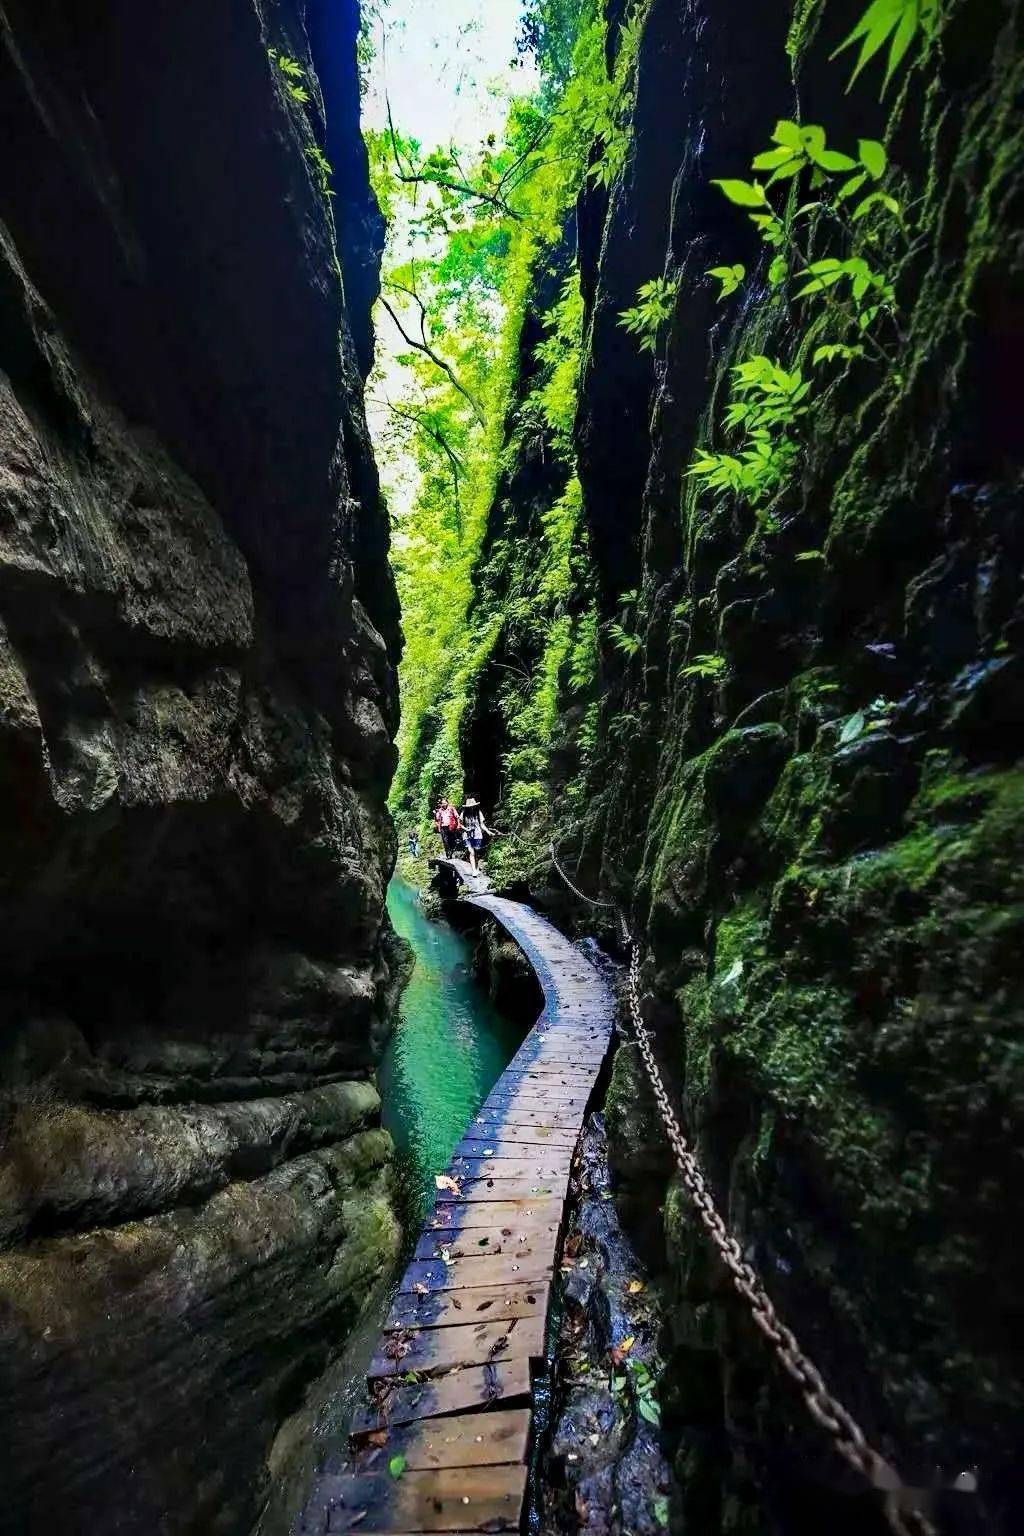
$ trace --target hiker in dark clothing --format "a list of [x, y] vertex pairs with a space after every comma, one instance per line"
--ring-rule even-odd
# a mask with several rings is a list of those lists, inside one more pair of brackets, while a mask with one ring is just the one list
[[468, 794], [461, 815], [462, 824], [465, 834], [469, 863], [475, 873], [478, 869], [478, 859], [483, 847], [484, 836], [494, 836], [493, 832], [485, 823], [481, 806], [476, 797]]

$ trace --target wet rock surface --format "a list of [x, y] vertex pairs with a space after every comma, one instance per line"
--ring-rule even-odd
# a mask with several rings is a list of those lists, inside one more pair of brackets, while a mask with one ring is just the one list
[[[361, 398], [379, 232], [356, 128], [354, 3], [304, 6], [223, 0], [199, 7], [110, 5], [96, 16], [62, 0], [0, 6], [0, 127], [6, 146], [0, 237], [0, 927], [0, 1385], [2, 1529], [239, 1531], [259, 1508], [273, 1432], [343, 1338], [398, 1241], [387, 1188], [390, 1149], [371, 1076], [399, 966], [381, 916], [394, 842], [383, 802], [394, 763], [396, 608]], [[325, 135], [325, 113], [339, 147], [340, 276], [333, 218], [305, 151]], [[285, 93], [268, 47], [298, 57], [313, 87], [308, 117]], [[333, 51], [322, 103], [314, 45], [327, 28]]]
[[[831, 1385], [914, 1486], [929, 1489], [977, 1466], [979, 1496], [946, 1499], [949, 1529], [1008, 1532], [1020, 1524], [1020, 1376], [1015, 1363], [1024, 1277], [1004, 1220], [1021, 1148], [1020, 868], [1024, 826], [1020, 776], [1021, 442], [999, 405], [1021, 309], [1020, 166], [1003, 152], [1019, 141], [1020, 7], [954, 4], [941, 44], [890, 102], [862, 77], [849, 93], [830, 55], [866, 8], [856, 0], [820, 7], [706, 6], [654, 0], [640, 42], [634, 139], [622, 180], [583, 211], [601, 230], [580, 249], [592, 328], [584, 365], [580, 471], [592, 547], [606, 592], [639, 586], [636, 655], [602, 652], [606, 728], [628, 720], [599, 750], [586, 829], [568, 834], [585, 889], [620, 903], [645, 944], [644, 1005], [672, 1091], [733, 1229]], [[701, 493], [684, 473], [698, 443], [722, 444], [721, 411], [732, 362], [762, 352], [810, 367], [805, 318], [756, 292], [730, 311], [702, 274], [714, 263], [744, 261], [759, 290], [768, 261], [709, 178], [743, 176], [779, 117], [826, 124], [830, 143], [853, 143], [871, 121], [918, 195], [915, 255], [899, 272], [900, 365], [884, 378], [854, 370], [818, 409], [799, 476], [758, 517], [738, 497]], [[628, 1210], [648, 1257], [674, 1278], [670, 1359], [684, 1528], [718, 1532], [885, 1529], [876, 1500], [853, 1484], [777, 1373], [696, 1228], [669, 1170], [647, 1159], [660, 1140], [653, 1104], [626, 1049], [617, 1060], [608, 1111], [613, 1164], [638, 1176]], [[680, 286], [655, 356], [623, 365], [617, 315], [656, 273]], [[647, 368], [648, 415], [617, 427], [621, 367]]]
[[663, 1363], [659, 1350], [659, 1336], [663, 1320], [656, 1292], [620, 1221], [615, 1201], [603, 1116], [594, 1113], [587, 1122], [577, 1160], [572, 1209], [563, 1250], [560, 1324], [557, 1338], [548, 1438], [543, 1448], [544, 1488], [541, 1527], [544, 1531], [634, 1532], [641, 1536], [657, 1536], [668, 1524], [672, 1474], [661, 1445], [658, 1381]]

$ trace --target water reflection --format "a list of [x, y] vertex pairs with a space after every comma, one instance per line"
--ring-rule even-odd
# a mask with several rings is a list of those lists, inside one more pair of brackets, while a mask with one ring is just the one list
[[405, 1182], [409, 1216], [420, 1220], [434, 1201], [434, 1175], [445, 1167], [464, 1129], [523, 1039], [523, 1031], [499, 1014], [472, 976], [470, 945], [445, 921], [428, 921], [419, 909], [415, 891], [396, 877], [388, 890], [388, 909], [397, 932], [412, 945], [417, 963], [403, 998], [399, 1020], [380, 1067], [379, 1077], [383, 1104], [383, 1122], [395, 1138]]

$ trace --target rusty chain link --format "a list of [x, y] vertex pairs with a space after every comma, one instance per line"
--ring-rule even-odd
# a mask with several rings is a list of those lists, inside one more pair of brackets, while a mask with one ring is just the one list
[[884, 1495], [884, 1513], [894, 1536], [937, 1536], [936, 1528], [921, 1509], [908, 1505], [909, 1491], [891, 1465], [871, 1445], [856, 1420], [830, 1392], [816, 1366], [803, 1351], [791, 1330], [781, 1321], [755, 1270], [743, 1257], [739, 1242], [728, 1230], [718, 1210], [702, 1170], [684, 1136], [670, 1102], [641, 1014], [639, 988], [639, 945], [631, 939], [623, 921], [623, 930], [630, 945], [628, 994], [633, 1029], [666, 1134], [685, 1185], [702, 1224], [720, 1256], [738, 1293], [747, 1303], [756, 1325], [769, 1343], [779, 1364], [796, 1384], [814, 1421], [829, 1435], [837, 1452], [849, 1466]]

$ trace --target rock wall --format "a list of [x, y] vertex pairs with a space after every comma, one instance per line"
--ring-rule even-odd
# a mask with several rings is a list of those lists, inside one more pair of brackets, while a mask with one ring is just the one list
[[[395, 847], [384, 801], [393, 768], [397, 610], [362, 403], [381, 232], [358, 132], [355, 0], [208, 0], [202, 4], [3, 0], [0, 17], [0, 599], [0, 1375], [2, 1530], [238, 1532], [260, 1507], [273, 1431], [344, 1336], [397, 1244], [372, 1064], [387, 1027], [390, 941], [381, 912]], [[269, 48], [298, 60], [308, 101], [296, 101]], [[325, 149], [333, 166], [331, 199], [315, 160]]]
[[[653, 0], [640, 46], [633, 148], [587, 261], [593, 301], [577, 434], [587, 522], [606, 593], [639, 584], [636, 656], [604, 650], [607, 716], [632, 722], [602, 756], [589, 823], [575, 837], [582, 872], [622, 902], [645, 941], [645, 1003], [686, 1120], [734, 1230], [827, 1379], [912, 1485], [929, 1488], [976, 1467], [981, 1493], [938, 1500], [943, 1529], [1009, 1531], [1020, 1520], [1020, 1376], [1014, 1362], [1024, 1276], [1005, 1218], [1022, 1151], [1019, 954], [1022, 936], [1021, 432], [1004, 405], [1021, 325], [1020, 12], [1016, 4], [952, 4], [934, 48], [879, 102], [882, 67], [843, 94], [852, 67], [830, 57], [866, 8], [858, 2], [780, 7]], [[800, 116], [841, 147], [884, 136], [913, 204], [914, 240], [898, 267], [899, 356], [884, 369], [859, 362], [818, 393], [799, 472], [758, 518], [736, 497], [709, 494], [685, 473], [696, 446], [720, 428], [729, 365], [760, 352], [812, 369], [813, 331], [788, 293], [772, 294], [763, 247], [709, 178], [744, 177], [779, 119]], [[684, 1530], [719, 1532], [882, 1529], [876, 1500], [859, 1489], [784, 1383], [703, 1242], [670, 1168], [631, 1051], [620, 1053], [607, 1118], [618, 1170], [649, 1216], [651, 1178], [666, 1191], [662, 1235], [676, 1303], [665, 1415], [676, 1437]], [[615, 431], [628, 338], [615, 319], [654, 275], [679, 284], [672, 315], [647, 370], [628, 452]], [[736, 308], [720, 304], [705, 269], [739, 260], [753, 277]]]
[[[573, 593], [547, 605], [524, 538], [558, 494], [537, 475], [548, 445], [513, 437], [489, 532], [510, 547], [480, 570], [484, 605], [525, 594], [552, 626], [599, 595], [597, 687], [557, 667], [557, 727], [528, 776], [544, 779], [527, 857], [513, 871], [549, 907], [560, 884], [545, 855], [551, 837], [581, 888], [622, 907], [644, 946], [644, 1004], [671, 1087], [733, 1229], [830, 1384], [913, 1486], [933, 1490], [974, 1467], [979, 1493], [934, 1495], [943, 1530], [1008, 1532], [1021, 1522], [1019, 1339], [1024, 1273], [1008, 1216], [1019, 1182], [1024, 1081], [1021, 1076], [1022, 800], [1022, 431], [1011, 404], [1024, 310], [1021, 156], [1022, 17], [1016, 0], [952, 0], [929, 48], [916, 41], [884, 95], [885, 49], [847, 90], [855, 55], [833, 55], [867, 9], [866, 0], [807, 0], [780, 6], [725, 0], [650, 0], [631, 14], [640, 19], [630, 151], [611, 188], [587, 185], [575, 219], [586, 326], [574, 444], [583, 504]], [[846, 1471], [777, 1369], [692, 1222], [633, 1050], [618, 1053], [606, 1117], [622, 1207], [669, 1291], [672, 1316], [661, 1402], [681, 1490], [673, 1527], [708, 1534], [884, 1530], [879, 1500]], [[878, 244], [894, 285], [889, 354], [822, 369], [812, 357], [822, 337], [744, 215], [710, 182], [745, 177], [781, 118], [823, 125], [831, 147], [884, 140], [911, 231], [904, 244]], [[687, 474], [698, 445], [722, 447], [732, 365], [764, 353], [802, 371], [813, 387], [795, 471], [759, 506]], [[526, 663], [534, 681], [547, 662], [498, 648], [478, 677], [462, 750], [469, 772], [483, 781], [488, 750], [506, 753], [492, 794], [512, 803], [520, 769], [495, 709], [503, 662]], [[649, 352], [619, 322], [643, 285], [661, 277], [673, 298]], [[617, 942], [608, 915], [561, 894], [561, 911]], [[741, 290], [725, 304], [706, 269], [739, 261], [747, 270]], [[607, 3], [613, 49], [627, 6]]]

